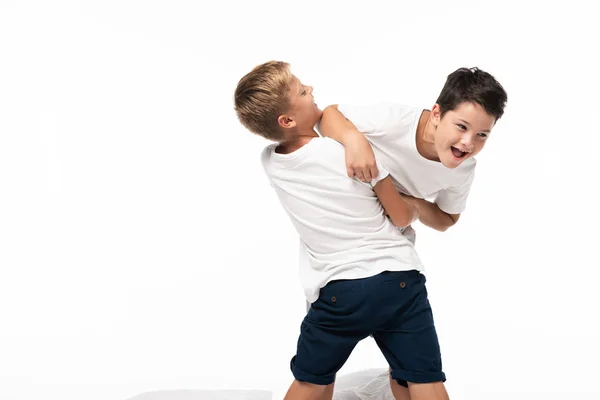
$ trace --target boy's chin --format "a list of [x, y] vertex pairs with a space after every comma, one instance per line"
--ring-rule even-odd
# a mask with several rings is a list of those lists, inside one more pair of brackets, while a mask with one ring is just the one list
[[447, 168], [453, 169], [459, 166], [464, 161], [464, 157], [463, 159], [457, 159], [450, 154], [449, 156], [447, 155], [446, 157], [440, 158], [441, 163]]

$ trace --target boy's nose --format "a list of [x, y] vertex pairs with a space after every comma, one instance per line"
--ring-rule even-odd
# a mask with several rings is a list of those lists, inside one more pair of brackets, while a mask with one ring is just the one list
[[473, 140], [472, 135], [466, 134], [468, 135], [463, 135], [461, 142], [468, 150], [472, 150], [471, 149], [473, 145]]

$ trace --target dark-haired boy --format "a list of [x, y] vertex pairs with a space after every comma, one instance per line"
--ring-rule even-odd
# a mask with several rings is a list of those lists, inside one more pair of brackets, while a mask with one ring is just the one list
[[345, 146], [348, 176], [355, 176], [364, 181], [370, 181], [378, 172], [375, 159], [386, 168], [399, 192], [419, 209], [419, 221], [425, 225], [442, 232], [456, 223], [466, 206], [467, 199], [475, 174], [476, 161], [474, 157], [482, 150], [497, 121], [502, 117], [508, 96], [501, 84], [490, 74], [477, 68], [459, 68], [448, 76], [439, 96], [431, 110], [391, 103], [357, 106], [345, 104], [329, 106], [325, 108], [320, 124], [320, 130], [323, 136], [331, 137]]

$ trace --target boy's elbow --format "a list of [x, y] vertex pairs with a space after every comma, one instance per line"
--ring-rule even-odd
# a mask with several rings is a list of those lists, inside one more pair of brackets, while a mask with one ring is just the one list
[[451, 227], [447, 225], [440, 225], [442, 226], [438, 226], [436, 230], [440, 232], [445, 232]]
[[411, 220], [413, 219], [406, 215], [401, 215], [399, 216], [390, 216], [391, 221], [393, 225], [399, 228], [405, 228], [410, 225], [413, 221]]
[[437, 230], [441, 232], [445, 232], [450, 228], [456, 224], [456, 221], [450, 218], [448, 221], [444, 221], [444, 223], [437, 227]]
[[455, 225], [458, 221], [460, 214], [447, 214], [448, 218], [446, 219], [441, 231], [444, 232]]
[[326, 115], [331, 113], [332, 112], [339, 112], [338, 109], [338, 105], [336, 104], [332, 104], [334, 105], [329, 105], [324, 108], [323, 111], [323, 115]]

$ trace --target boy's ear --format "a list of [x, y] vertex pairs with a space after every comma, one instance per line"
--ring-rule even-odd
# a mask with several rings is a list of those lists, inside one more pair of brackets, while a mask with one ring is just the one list
[[289, 115], [283, 114], [285, 115], [280, 115], [278, 118], [278, 122], [279, 126], [285, 129], [289, 129], [295, 127], [296, 125], [296, 121]]
[[436, 103], [432, 108], [430, 117], [433, 125], [437, 127], [439, 125], [441, 118], [441, 110], [439, 104]]

